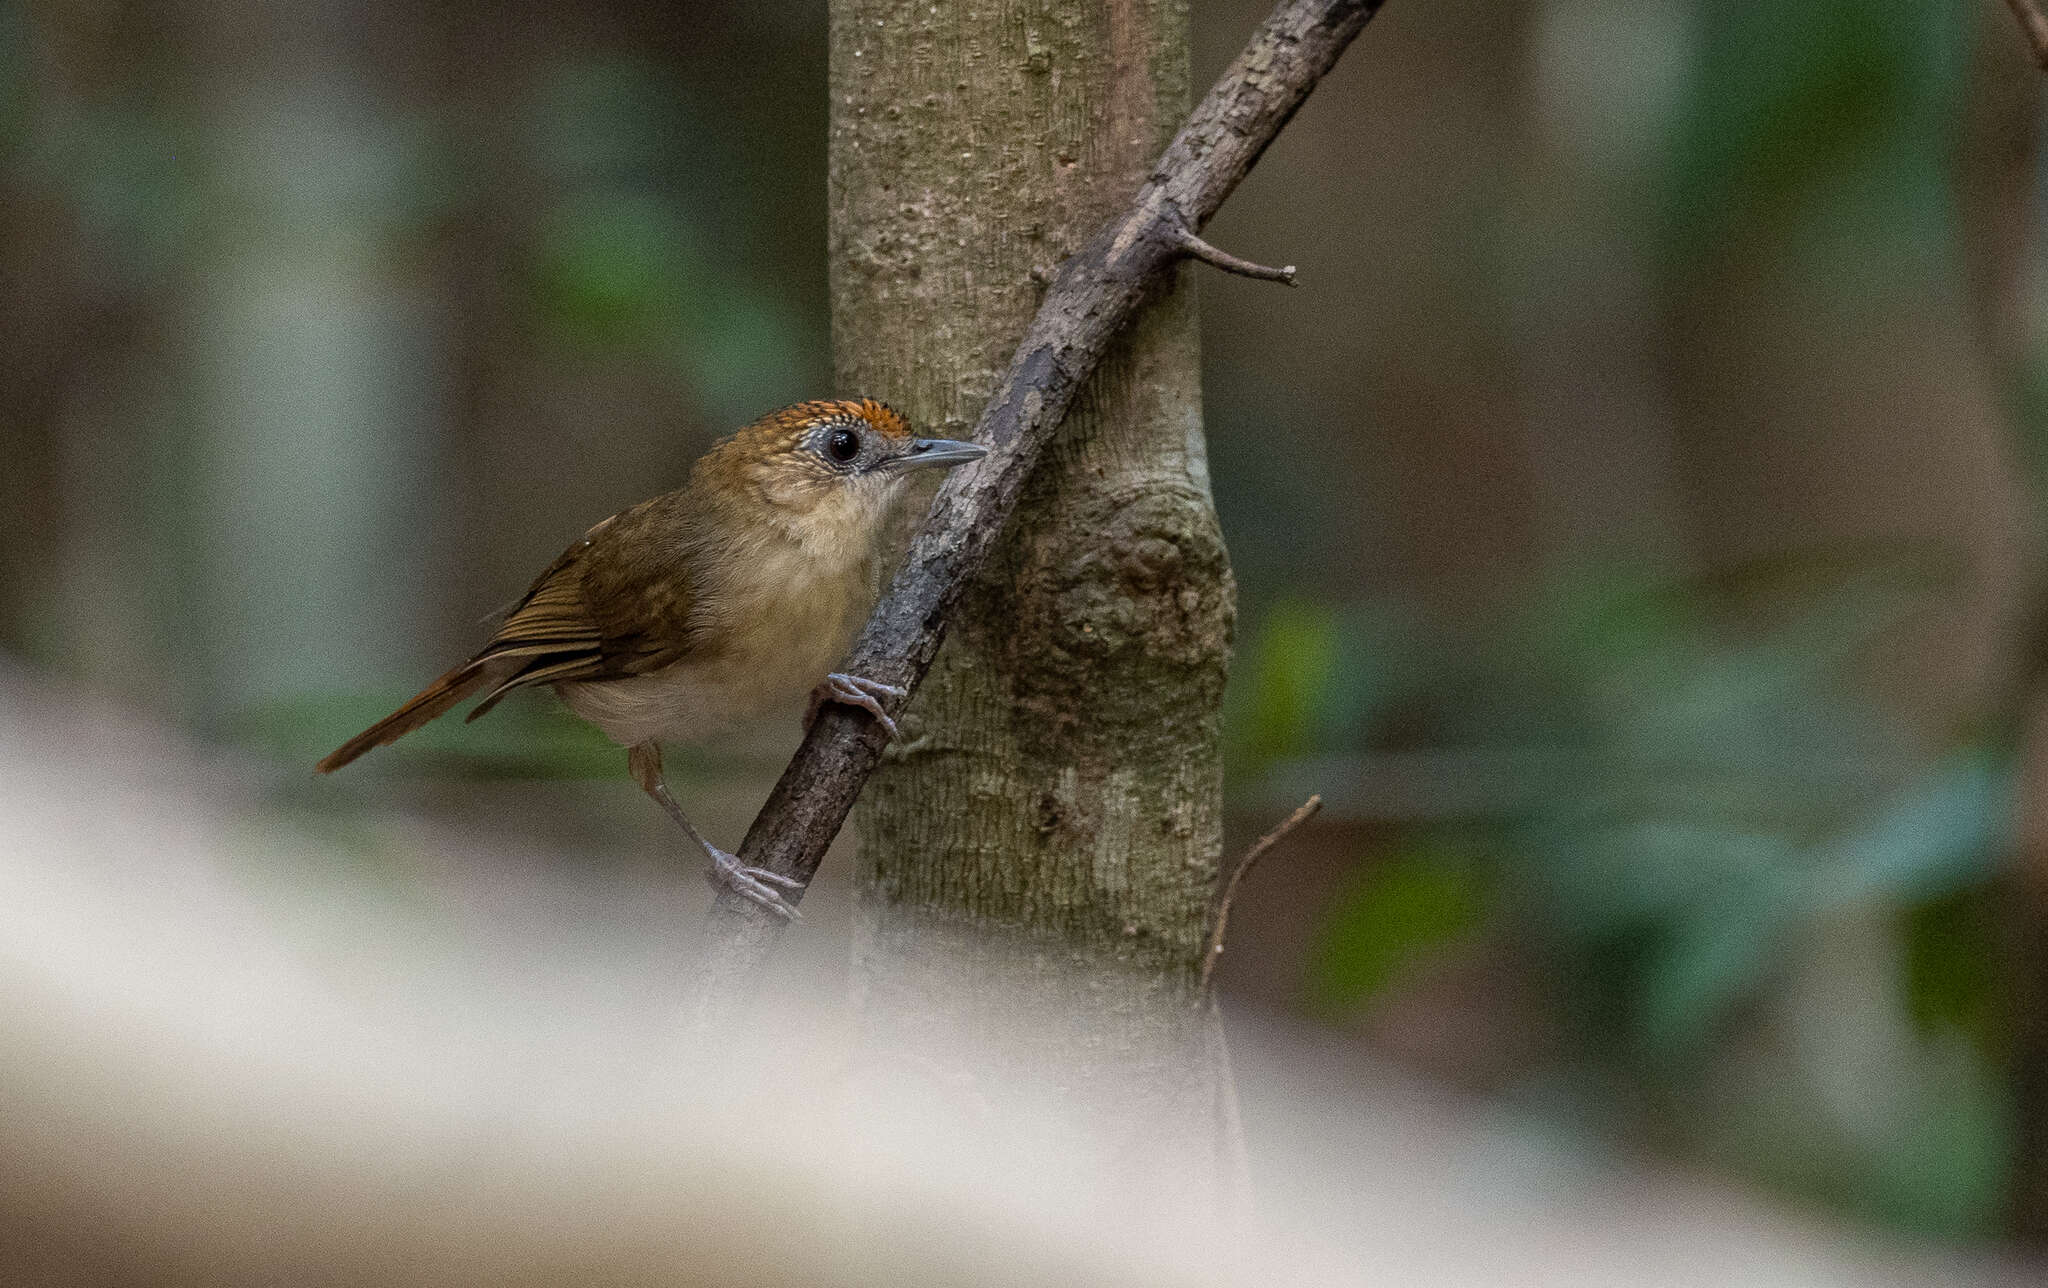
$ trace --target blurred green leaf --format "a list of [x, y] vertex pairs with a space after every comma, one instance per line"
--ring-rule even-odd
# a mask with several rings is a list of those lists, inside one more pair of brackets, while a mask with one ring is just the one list
[[1781, 837], [1732, 826], [1653, 817], [1623, 818], [1591, 831], [1563, 821], [1522, 831], [1520, 854], [1541, 867], [1540, 898], [1549, 918], [1548, 929], [1566, 941], [1583, 944], [1635, 936], [1691, 918], [1694, 909], [1712, 902], [1722, 889], [1750, 884], [1758, 875], [1784, 870], [1795, 854]]
[[2002, 766], [1981, 751], [1972, 750], [1935, 765], [1870, 819], [1815, 854], [1817, 911], [1875, 897], [1904, 903], [1936, 897], [1991, 876], [2010, 814], [2008, 780]]
[[1834, 238], [1830, 253], [1868, 258], [1872, 236], [1894, 245], [1942, 245], [1947, 235], [1949, 129], [1963, 90], [1963, 36], [1971, 26], [1953, 0], [1716, 0], [1701, 7], [1699, 54], [1673, 146], [1667, 206], [1674, 250], [1694, 257], [1765, 222], [1823, 221], [1863, 235]]
[[1664, 1064], [1695, 1059], [1731, 1010], [1751, 996], [1777, 961], [1778, 949], [1793, 923], [1792, 909], [1768, 879], [1715, 891], [1709, 899], [1686, 911], [1647, 953], [1637, 981], [1633, 1029], [1643, 1055]]
[[1539, 662], [1568, 674], [1584, 674], [1635, 659], [1661, 655], [1698, 635], [1703, 625], [1699, 597], [1682, 582], [1671, 581], [1626, 565], [1600, 564], [1567, 572], [1534, 598], [1518, 635]]
[[705, 288], [685, 248], [693, 240], [681, 217], [654, 198], [624, 193], [584, 193], [566, 201], [542, 220], [534, 250], [534, 287], [545, 318], [568, 336], [594, 343], [649, 342], [671, 332], [684, 300]]
[[69, 196], [101, 268], [115, 271], [143, 288], [180, 269], [199, 225], [204, 166], [198, 162], [194, 130], [169, 114], [126, 107], [63, 105], [30, 117], [24, 172]]
[[636, 58], [611, 56], [577, 58], [547, 65], [547, 76], [536, 92], [528, 120], [528, 143], [534, 162], [553, 185], [572, 190], [598, 190], [653, 186], [672, 167], [681, 172], [702, 168], [700, 130], [684, 111], [680, 87], [657, 66]]
[[33, 100], [29, 58], [30, 34], [26, 6], [10, 5], [0, 9], [0, 165], [11, 170], [16, 153], [27, 133]]
[[[1701, 577], [1662, 580], [1624, 567], [1582, 569], [1549, 585], [1476, 669], [1443, 680], [1431, 714], [1440, 746], [1474, 742], [1556, 766], [1551, 786], [1518, 812], [1475, 821], [1484, 875], [1550, 972], [1576, 1083], [1607, 1070], [1618, 1102], [1643, 1095], [1664, 1105], [1660, 1126], [1789, 1189], [1915, 1229], [1961, 1234], [1981, 1227], [1993, 1210], [2006, 1119], [1993, 1076], [1999, 1003], [1984, 927], [1951, 910], [1982, 901], [2004, 843], [2011, 803], [2005, 763], [1973, 746], [1929, 764], [1857, 679], [1871, 649], [1958, 582], [1952, 555], [1895, 544], [1795, 552]], [[1318, 954], [1320, 1001], [1334, 1007], [1371, 997], [1438, 932], [1463, 928], [1443, 865], [1395, 869], [1383, 895], [1369, 881], [1347, 895]], [[1839, 920], [1865, 917], [1899, 911], [1908, 965], [1896, 996], [1882, 982], [1859, 995], [1878, 1031], [1835, 1054], [1819, 1034], [1795, 1055], [1744, 1019], [1776, 1017], [1779, 982], [1871, 966], [1817, 952]], [[1919, 1021], [1885, 1029], [1887, 1010]]]
[[804, 343], [790, 314], [780, 301], [748, 289], [737, 289], [729, 278], [720, 288], [718, 306], [697, 311], [693, 322], [678, 333], [673, 357], [709, 410], [724, 423], [737, 423], [757, 413], [765, 401], [772, 401], [765, 391], [804, 388], [805, 380], [799, 356]]
[[1341, 647], [1337, 614], [1332, 608], [1304, 600], [1285, 600], [1270, 610], [1240, 672], [1239, 685], [1243, 698], [1241, 755], [1255, 766], [1280, 757], [1304, 755], [1318, 747], [1334, 689]]
[[2014, 365], [2001, 389], [2012, 420], [2021, 430], [2021, 442], [2036, 499], [2042, 495], [2040, 486], [2043, 479], [2048, 479], [2048, 329], [2038, 324], [2039, 308], [2037, 304], [2028, 319], [2029, 342], [2020, 360]]
[[2011, 1035], [2011, 998], [2003, 973], [2009, 956], [2002, 941], [2004, 928], [1997, 887], [1987, 884], [1945, 893], [1906, 910], [1901, 920], [1906, 949], [1906, 995], [1909, 1012], [1920, 1030], [1928, 1035], [1959, 1034], [1969, 1038], [1987, 1061], [2005, 1058]]
[[537, 94], [528, 136], [532, 161], [559, 195], [537, 220], [527, 259], [529, 285], [538, 320], [556, 336], [577, 345], [624, 350], [670, 365], [689, 382], [695, 403], [715, 423], [736, 424], [816, 386], [819, 331], [793, 305], [785, 264], [763, 273], [758, 249], [760, 202], [780, 196], [733, 200], [755, 178], [760, 159], [737, 145], [717, 99], [694, 104], [684, 86], [640, 61], [600, 57], [563, 66]]
[[1310, 971], [1312, 997], [1326, 1011], [1349, 1012], [1371, 1002], [1413, 963], [1472, 933], [1483, 922], [1485, 895], [1472, 858], [1437, 841], [1418, 841], [1366, 874], [1338, 898], [1318, 938]]
[[1961, 1041], [1938, 1041], [1927, 1045], [1917, 1064], [1913, 1099], [1895, 1116], [1896, 1132], [1868, 1151], [1861, 1196], [1872, 1216], [1896, 1228], [1944, 1238], [1983, 1237], [1999, 1233], [2006, 1206], [2013, 1128], [2009, 1093], [1994, 1069]]
[[2004, 1205], [2012, 1132], [2010, 1099], [1995, 1070], [1959, 1041], [1938, 1041], [1902, 1051], [1888, 1081], [1847, 1107], [1776, 1066], [1737, 1066], [1736, 1075], [1697, 1099], [1709, 1110], [1695, 1126], [1708, 1152], [1724, 1164], [1808, 1202], [1818, 1198], [1861, 1218], [1920, 1235], [1950, 1238], [1979, 1237], [1996, 1230]]

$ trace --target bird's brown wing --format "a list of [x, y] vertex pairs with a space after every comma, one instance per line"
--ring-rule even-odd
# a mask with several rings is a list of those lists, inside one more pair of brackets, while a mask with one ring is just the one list
[[466, 719], [475, 720], [511, 690], [536, 684], [618, 678], [654, 671], [681, 658], [690, 648], [695, 590], [686, 571], [691, 561], [681, 556], [690, 539], [689, 511], [675, 493], [637, 506], [596, 525], [552, 563], [517, 602], [485, 647], [318, 763], [319, 772], [332, 772], [376, 746], [386, 745], [445, 713], [474, 693], [488, 690]]
[[597, 524], [544, 570], [471, 663], [502, 677], [465, 719], [474, 721], [514, 689], [541, 684], [621, 678], [656, 670], [680, 658], [688, 649], [690, 607], [694, 597], [684, 560], [646, 561], [675, 527], [671, 498], [658, 498]]

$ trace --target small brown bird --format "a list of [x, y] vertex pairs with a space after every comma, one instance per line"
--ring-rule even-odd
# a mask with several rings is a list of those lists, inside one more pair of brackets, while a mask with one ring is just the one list
[[764, 869], [748, 868], [706, 840], [685, 817], [662, 781], [661, 742], [702, 738], [811, 690], [811, 713], [828, 700], [862, 707], [896, 735], [881, 699], [903, 697], [901, 688], [833, 670], [874, 605], [878, 590], [877, 543], [909, 472], [977, 461], [987, 450], [973, 443], [914, 437], [904, 417], [876, 400], [806, 402], [776, 411], [717, 444], [696, 463], [684, 488], [636, 505], [594, 526], [540, 575], [482, 650], [318, 763], [328, 773], [444, 714], [475, 692], [484, 696], [466, 719], [475, 720], [513, 689], [548, 683], [576, 713], [625, 747], [632, 775], [711, 861], [714, 879], [786, 916], [795, 909], [771, 887], [797, 884]]

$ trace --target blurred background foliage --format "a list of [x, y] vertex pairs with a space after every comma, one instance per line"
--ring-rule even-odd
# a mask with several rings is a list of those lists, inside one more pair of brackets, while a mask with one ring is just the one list
[[[1314, 790], [1331, 808], [1251, 880], [1223, 984], [1241, 1003], [1307, 1016], [1534, 1121], [1557, 1150], [1649, 1150], [1899, 1228], [1961, 1238], [2048, 1227], [2048, 1214], [2010, 1211], [2048, 1108], [2025, 1103], [2031, 944], [2047, 941], [2026, 791], [2041, 665], [2035, 535], [2048, 405], [2036, 139], [2041, 87], [2006, 12], [1988, 0], [1403, 0], [1379, 20], [1213, 227], [1219, 245], [1304, 265], [1297, 293], [1200, 274], [1213, 479], [1245, 600], [1227, 729], [1233, 816], [1247, 836]], [[698, 5], [169, 0], [0, 9], [0, 645], [64, 683], [111, 694], [242, 755], [282, 815], [335, 827], [402, 807], [487, 833], [540, 829], [587, 853], [664, 845], [603, 741], [545, 701], [511, 702], [483, 728], [440, 724], [335, 782], [309, 780], [309, 762], [475, 644], [481, 621], [589, 522], [674, 483], [708, 441], [770, 406], [831, 391], [825, 286], [824, 4], [716, 0]], [[725, 828], [743, 823], [792, 738], [785, 727], [683, 760], [692, 791], [729, 793]], [[1197, 82], [1219, 69], [1264, 7], [1251, 0], [1195, 4]]]

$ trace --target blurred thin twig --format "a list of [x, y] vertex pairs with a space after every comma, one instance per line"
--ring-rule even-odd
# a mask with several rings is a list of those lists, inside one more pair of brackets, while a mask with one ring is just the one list
[[1217, 906], [1204, 954], [1197, 995], [1205, 1000], [1211, 990], [1214, 968], [1223, 952], [1230, 911], [1242, 879], [1256, 863], [1297, 828], [1315, 815], [1322, 807], [1323, 799], [1320, 794], [1311, 796], [1288, 817], [1256, 841], [1240, 859], [1226, 882]]

